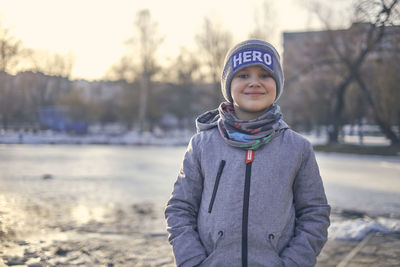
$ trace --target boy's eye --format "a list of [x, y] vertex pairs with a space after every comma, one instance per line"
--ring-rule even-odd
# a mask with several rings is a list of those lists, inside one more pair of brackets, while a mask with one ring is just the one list
[[237, 77], [242, 78], [246, 78], [250, 75], [243, 73], [239, 73], [237, 76]]
[[268, 73], [264, 73], [259, 76], [262, 78], [267, 78], [272, 76]]

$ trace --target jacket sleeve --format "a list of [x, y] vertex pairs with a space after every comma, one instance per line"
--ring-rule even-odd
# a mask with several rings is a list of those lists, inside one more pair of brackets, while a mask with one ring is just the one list
[[195, 266], [201, 263], [206, 257], [206, 252], [200, 240], [197, 228], [197, 217], [200, 205], [203, 187], [203, 178], [201, 171], [199, 153], [199, 149], [194, 140], [196, 138], [192, 138], [185, 154], [182, 166], [177, 179], [170, 199], [165, 210], [165, 215], [167, 222], [167, 229], [169, 233], [169, 241], [173, 247], [173, 251], [177, 266]]
[[294, 201], [296, 215], [295, 234], [287, 247], [282, 251], [281, 256], [286, 266], [297, 266], [302, 267], [311, 266], [315, 266], [317, 257], [327, 240], [327, 230], [330, 224], [329, 216], [330, 214], [330, 206], [328, 205], [321, 177], [311, 144], [307, 141], [305, 145], [302, 164], [298, 172], [293, 185]]

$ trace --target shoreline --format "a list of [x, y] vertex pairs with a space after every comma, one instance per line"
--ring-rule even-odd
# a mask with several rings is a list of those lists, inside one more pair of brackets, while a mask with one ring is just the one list
[[[124, 133], [112, 134], [94, 134], [76, 135], [46, 131], [36, 133], [26, 132], [0, 132], [0, 145], [81, 145], [142, 146], [186, 146], [195, 132], [187, 130], [177, 131], [167, 133], [154, 133], [148, 132], [140, 133], [136, 131], [132, 131]], [[354, 136], [346, 136], [343, 142], [336, 144], [326, 144], [327, 137], [321, 136], [317, 136], [304, 133], [300, 133], [312, 143], [315, 151], [365, 155], [400, 156], [400, 145], [391, 145], [384, 137], [366, 136], [363, 146], [359, 144], [354, 140]]]
[[384, 145], [380, 146], [374, 145], [367, 145], [343, 144], [327, 144], [325, 145], [314, 145], [314, 150], [319, 152], [336, 153], [350, 154], [367, 155], [390, 156], [400, 156], [400, 145]]
[[[400, 157], [400, 146], [396, 145], [384, 145], [380, 146], [374, 145], [363, 145], [363, 146], [351, 144], [334, 144], [336, 145], [328, 144], [324, 145], [318, 144], [314, 144], [313, 147], [315, 152], [333, 153], [353, 155], [357, 155], [395, 157]], [[37, 146], [43, 145], [56, 146], [115, 146], [138, 147], [187, 147], [188, 142], [180, 140], [171, 141], [169, 140], [159, 139], [156, 141], [143, 141], [134, 143], [130, 142], [95, 142], [79, 141], [57, 142], [42, 142], [20, 143], [12, 143], [0, 142], [0, 146], [16, 146], [20, 145]]]

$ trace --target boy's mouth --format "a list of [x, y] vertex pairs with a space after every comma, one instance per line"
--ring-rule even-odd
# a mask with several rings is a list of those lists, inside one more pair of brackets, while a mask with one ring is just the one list
[[264, 92], [260, 92], [256, 91], [253, 92], [253, 91], [249, 92], [245, 92], [244, 94], [248, 96], [261, 96], [265, 94]]

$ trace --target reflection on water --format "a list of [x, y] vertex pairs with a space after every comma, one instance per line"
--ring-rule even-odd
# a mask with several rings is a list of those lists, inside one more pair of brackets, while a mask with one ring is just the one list
[[85, 224], [91, 221], [101, 221], [103, 220], [106, 213], [106, 210], [102, 207], [96, 206], [98, 207], [89, 207], [85, 205], [81, 204], [79, 204], [79, 205], [73, 208], [72, 207], [71, 214], [72, 218], [79, 224]]

